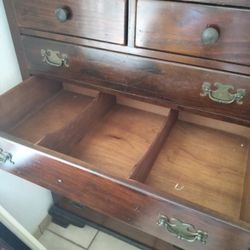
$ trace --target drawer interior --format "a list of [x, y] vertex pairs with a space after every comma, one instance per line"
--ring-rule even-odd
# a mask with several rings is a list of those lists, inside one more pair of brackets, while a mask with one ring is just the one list
[[140, 110], [124, 106], [118, 104], [114, 104], [103, 118], [98, 123], [94, 125], [90, 132], [79, 141], [71, 150], [70, 154], [75, 157], [83, 160], [91, 164], [101, 170], [114, 175], [125, 178], [129, 177], [132, 167], [137, 163], [147, 150], [156, 135], [162, 128], [164, 117]]
[[236, 218], [240, 216], [241, 202], [247, 161], [249, 148], [249, 139], [221, 131], [182, 121], [177, 121], [169, 136], [165, 142], [154, 163], [151, 171], [146, 180], [146, 184], [151, 186], [161, 191], [170, 193], [184, 199], [205, 207]]
[[9, 130], [10, 133], [18, 137], [29, 141], [33, 143], [37, 143], [47, 135], [47, 133], [51, 133], [63, 127], [65, 123], [67, 123], [73, 119], [82, 112], [83, 109], [91, 102], [92, 98], [87, 96], [81, 95], [61, 89], [59, 91], [47, 99], [35, 110], [26, 116], [17, 124]]
[[[195, 207], [207, 209], [233, 219], [250, 223], [250, 128], [183, 113], [144, 103], [124, 97], [101, 93], [74, 85], [40, 80], [34, 78], [22, 84], [2, 97], [0, 103], [13, 98], [14, 102], [7, 106], [1, 105], [0, 118], [6, 116], [4, 120], [0, 119], [0, 126], [2, 130], [17, 137], [86, 162], [95, 170], [105, 174], [142, 183], [152, 189], [152, 191], [167, 197], [171, 196], [191, 204]], [[9, 109], [13, 110], [16, 106], [15, 112], [7, 116]]]
[[[32, 108], [25, 112], [17, 123], [11, 123], [6, 127], [5, 131], [17, 137], [42, 146], [74, 157], [90, 164], [95, 169], [101, 172], [122, 178], [128, 178], [137, 162], [142, 158], [158, 133], [162, 130], [165, 120], [165, 116], [127, 106], [122, 104], [117, 103], [116, 97], [108, 94], [100, 93], [95, 91], [83, 93], [61, 84], [58, 88], [49, 95], [43, 97], [43, 100], [32, 109]], [[42, 88], [51, 88], [51, 84], [55, 83], [43, 84]], [[36, 84], [33, 80], [29, 85]]]

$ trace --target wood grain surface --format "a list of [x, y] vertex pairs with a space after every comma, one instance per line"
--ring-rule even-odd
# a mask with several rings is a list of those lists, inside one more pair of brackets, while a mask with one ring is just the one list
[[[29, 70], [35, 74], [44, 74], [53, 78], [66, 79], [81, 82], [89, 85], [93, 87], [108, 89], [114, 93], [120, 92], [134, 96], [144, 96], [148, 102], [152, 98], [159, 100], [166, 105], [186, 107], [205, 112], [249, 120], [250, 120], [250, 100], [249, 96], [250, 90], [250, 77], [227, 73], [218, 71], [178, 64], [144, 58], [137, 56], [127, 55], [95, 49], [56, 42], [37, 38], [23, 37], [26, 53], [29, 63]], [[228, 104], [222, 104], [210, 100], [208, 96], [201, 96], [202, 90], [202, 83], [207, 82], [213, 84], [219, 82], [226, 85], [233, 85], [235, 89], [241, 88], [246, 89], [246, 96], [244, 97], [242, 106], [236, 103]], [[43, 48], [47, 48], [68, 54], [70, 67], [68, 68], [62, 68], [52, 67], [42, 62], [40, 51]]]
[[40, 108], [47, 100], [51, 98], [57, 93], [61, 90], [62, 86], [60, 82], [53, 80], [48, 80], [36, 77], [32, 77], [23, 82], [19, 85], [5, 93], [0, 96], [0, 128], [3, 130], [7, 130], [17, 125], [17, 124], [34, 110]]
[[96, 123], [85, 137], [76, 145], [72, 149], [70, 155], [89, 163], [102, 172], [110, 174], [119, 177], [128, 178], [132, 168], [142, 157], [154, 139], [156, 135], [161, 129], [164, 123], [165, 117], [127, 107], [116, 105], [110, 111], [103, 119]]
[[248, 139], [219, 131], [180, 121], [178, 121], [172, 130], [158, 157], [146, 182], [146, 184], [168, 193], [175, 195], [184, 199], [216, 211], [222, 214], [239, 219], [240, 215], [241, 204], [246, 166], [246, 160], [248, 156], [249, 143]]
[[[195, 4], [183, 3], [168, 1], [142, 0], [138, 0], [138, 6], [136, 32], [136, 46], [151, 49], [189, 55], [199, 57], [232, 62], [240, 64], [250, 65], [250, 33], [249, 29], [250, 23], [250, 11], [248, 10], [211, 6], [204, 6]], [[219, 38], [217, 42], [211, 45], [204, 45], [202, 41], [202, 34], [205, 29], [210, 26], [215, 27], [219, 32]]]
[[77, 94], [65, 91], [61, 91], [61, 92], [42, 106], [41, 109], [37, 110], [33, 113], [32, 111], [28, 114], [27, 118], [16, 127], [11, 130], [11, 134], [15, 135], [16, 137], [24, 139], [34, 143], [38, 142], [46, 136], [47, 134], [52, 133], [63, 127], [78, 115], [90, 102], [91, 98]]
[[115, 103], [115, 97], [110, 95], [100, 93], [96, 98], [85, 107], [82, 107], [82, 112], [68, 122], [63, 124], [63, 127], [54, 132], [53, 131], [45, 136], [39, 143], [41, 146], [53, 149], [53, 150], [64, 153], [69, 153], [72, 149], [72, 147], [84, 137], [99, 121], [109, 110]]
[[[0, 148], [12, 155], [12, 162], [0, 163], [1, 169], [42, 186], [92, 209], [101, 215], [96, 219], [111, 218], [106, 225], [125, 232], [132, 228], [131, 233], [136, 238], [151, 236], [145, 241], [157, 239], [155, 249], [168, 248], [167, 242], [187, 250], [250, 250], [249, 164], [250, 156], [249, 128], [225, 125], [222, 121], [229, 121], [250, 126], [250, 0], [185, 0], [171, 1], [149, 0], [74, 0], [56, 1], [3, 0], [23, 77], [35, 76], [0, 97], [0, 129], [8, 133], [0, 132]], [[208, 233], [207, 245], [196, 242], [191, 243], [179, 239], [157, 224], [160, 215], [178, 219]], [[203, 82], [233, 85], [235, 89], [243, 88], [247, 91], [242, 105], [234, 103], [229, 105], [217, 103], [201, 95]], [[168, 122], [159, 106], [155, 107], [156, 113], [151, 113], [149, 103], [175, 109], [171, 113], [186, 111], [223, 120], [219, 122], [190, 117], [186, 120], [194, 123], [176, 120], [174, 115]], [[42, 61], [41, 49], [58, 51], [67, 55], [69, 67], [53, 67]], [[217, 27], [220, 33], [219, 40], [212, 46], [201, 45], [201, 33], [208, 26]], [[83, 92], [75, 93], [62, 87], [62, 81], [71, 81], [79, 87], [85, 86], [104, 93], [87, 98]], [[63, 23], [58, 21], [54, 11], [60, 7], [70, 10], [70, 17]], [[133, 101], [127, 106], [125, 96], [148, 103], [139, 110]], [[132, 170], [137, 178], [129, 179]], [[51, 80], [36, 77], [42, 76]]]
[[[226, 217], [222, 220], [223, 216], [202, 208], [198, 205], [194, 206], [172, 196], [158, 193], [153, 189], [142, 184], [104, 175], [92, 170], [90, 165], [84, 162], [42, 148], [13, 138], [2, 133], [1, 132], [0, 147], [13, 155], [14, 165], [8, 161], [6, 164], [2, 164], [1, 169], [45, 187], [70, 199], [85, 204], [89, 207], [106, 215], [116, 218], [153, 236], [188, 250], [236, 250], [248, 250], [250, 243], [249, 233], [250, 229], [249, 224], [245, 224], [237, 220]], [[166, 216], [177, 218], [182, 221], [194, 225], [197, 229], [207, 231], [209, 236], [206, 246], [198, 242], [192, 243], [180, 240], [157, 225], [159, 214], [168, 215]]]
[[[20, 0], [13, 0], [16, 12], [17, 22], [19, 26], [33, 29], [42, 30], [67, 35], [105, 41], [113, 43], [125, 44], [126, 40], [125, 34], [126, 28], [127, 4], [127, 0], [98, 0], [94, 1], [88, 0], [65, 0], [62, 2], [54, 0], [42, 0], [44, 1], [36, 0], [32, 1], [26, 0], [18, 1]], [[54, 11], [59, 7], [63, 8], [67, 7], [70, 11], [70, 18], [65, 22], [58, 21]]]
[[154, 162], [158, 155], [158, 154], [167, 138], [171, 132], [172, 127], [173, 128], [178, 117], [178, 111], [171, 110], [169, 113], [168, 117], [167, 117], [163, 127], [157, 135], [156, 137], [144, 155], [138, 163], [136, 164], [132, 170], [129, 178], [132, 179], [142, 182], [144, 182], [150, 172]]

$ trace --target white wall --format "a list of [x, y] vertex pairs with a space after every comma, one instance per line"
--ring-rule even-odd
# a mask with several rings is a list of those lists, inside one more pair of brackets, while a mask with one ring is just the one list
[[[28, 230], [32, 233], [34, 233], [43, 218], [47, 215], [47, 211], [52, 202], [51, 194], [49, 191], [31, 183], [11, 175], [0, 170], [0, 204], [11, 214]], [[0, 0], [0, 94], [6, 91], [10, 88], [21, 82], [21, 76], [14, 49], [8, 25], [2, 0]]]

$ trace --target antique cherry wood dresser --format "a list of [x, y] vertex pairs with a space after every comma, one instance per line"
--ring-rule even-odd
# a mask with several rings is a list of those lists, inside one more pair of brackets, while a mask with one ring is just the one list
[[[5, 6], [23, 78], [22, 83], [0, 97], [0, 165], [1, 169], [47, 188], [57, 194], [58, 206], [79, 215], [95, 213], [95, 217], [112, 218], [111, 228], [121, 232], [123, 226], [132, 237], [157, 249], [170, 249], [172, 245], [189, 250], [250, 250], [250, 0], [187, 0], [183, 1], [143, 0], [4, 0]], [[150, 239], [159, 243], [151, 244]]]

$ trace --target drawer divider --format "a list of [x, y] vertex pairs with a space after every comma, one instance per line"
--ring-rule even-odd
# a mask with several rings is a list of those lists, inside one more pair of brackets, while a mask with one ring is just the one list
[[110, 109], [116, 102], [116, 97], [108, 94], [100, 93], [86, 108], [85, 108], [81, 114], [77, 116], [74, 120], [67, 124], [62, 128], [55, 132], [47, 135], [41, 140], [37, 144], [44, 147], [63, 153], [69, 153], [71, 149], [81, 138], [85, 136], [88, 131], [92, 128], [94, 124], [98, 122]]
[[138, 163], [134, 166], [130, 175], [129, 178], [140, 182], [144, 182], [150, 172], [154, 162], [156, 159], [162, 147], [171, 131], [171, 130], [175, 123], [178, 118], [178, 114], [179, 112], [175, 110], [170, 110], [169, 114], [165, 122], [163, 127], [160, 132], [156, 135], [156, 137], [153, 142], [150, 146], [147, 151]]

